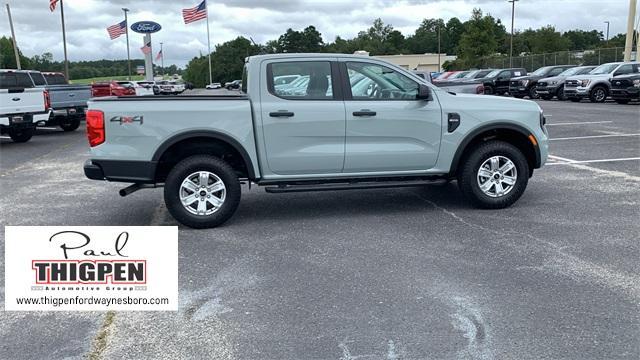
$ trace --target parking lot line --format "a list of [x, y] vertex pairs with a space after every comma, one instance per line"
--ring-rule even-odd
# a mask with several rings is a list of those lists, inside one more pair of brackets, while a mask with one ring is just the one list
[[545, 125], [548, 126], [554, 126], [573, 125], [577, 125], [594, 124], [598, 124], [611, 123], [614, 121], [594, 121], [592, 122], [576, 122], [556, 123], [549, 123]]
[[595, 138], [619, 137], [629, 137], [640, 136], [640, 134], [609, 134], [605, 135], [593, 135], [589, 136], [571, 137], [555, 138], [549, 139], [549, 141], [570, 140], [588, 139]]
[[620, 158], [603, 159], [587, 160], [575, 160], [549, 155], [549, 159], [559, 161], [561, 162], [554, 162], [545, 164], [548, 165], [558, 165], [577, 164], [594, 163], [609, 162], [632, 161], [636, 160], [640, 160], [640, 157]]

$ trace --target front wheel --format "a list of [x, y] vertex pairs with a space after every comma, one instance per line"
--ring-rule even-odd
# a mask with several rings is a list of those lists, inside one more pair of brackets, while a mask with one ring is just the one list
[[31, 128], [27, 128], [23, 129], [11, 129], [7, 132], [12, 140], [13, 141], [17, 143], [23, 143], [29, 141], [32, 137], [35, 131], [35, 129]]
[[563, 101], [567, 100], [567, 97], [565, 95], [563, 86], [560, 86], [557, 91], [556, 95], [558, 99], [558, 100]]
[[606, 88], [602, 86], [597, 86], [592, 89], [592, 90], [590, 94], [590, 101], [594, 103], [601, 103], [605, 102], [606, 98], [607, 98], [608, 92]]
[[524, 155], [517, 147], [502, 141], [490, 141], [479, 145], [463, 160], [458, 176], [459, 187], [464, 196], [476, 207], [488, 209], [498, 209], [510, 206], [520, 198], [527, 186], [529, 175], [529, 165]]
[[232, 216], [238, 207], [241, 195], [241, 187], [237, 176], [231, 166], [218, 158], [207, 155], [196, 155], [187, 158], [178, 163], [169, 173], [165, 182], [164, 197], [167, 208], [173, 217], [181, 223], [192, 228], [211, 228], [222, 224]]
[[535, 86], [532, 86], [529, 91], [529, 98], [532, 99], [538, 99], [539, 97], [539, 95]]

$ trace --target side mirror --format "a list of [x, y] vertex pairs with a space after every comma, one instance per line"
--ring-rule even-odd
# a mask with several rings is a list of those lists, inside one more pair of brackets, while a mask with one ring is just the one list
[[420, 100], [424, 100], [428, 101], [432, 100], [431, 90], [428, 86], [423, 84], [419, 84], [418, 92], [416, 96], [416, 99]]

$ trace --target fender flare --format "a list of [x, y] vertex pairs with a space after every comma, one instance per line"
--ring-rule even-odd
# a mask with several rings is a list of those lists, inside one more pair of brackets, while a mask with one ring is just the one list
[[216, 131], [208, 130], [191, 130], [193, 131], [188, 131], [177, 134], [164, 141], [156, 150], [152, 158], [152, 161], [158, 162], [164, 153], [173, 145], [179, 142], [190, 138], [201, 137], [207, 138], [224, 142], [226, 143], [236, 150], [241, 156], [246, 166], [249, 179], [253, 180], [257, 180], [254, 168], [253, 163], [249, 155], [242, 145], [236, 140], [230, 136]]
[[[522, 126], [516, 124], [504, 122], [499, 122], [497, 123], [493, 123], [477, 127], [472, 131], [466, 135], [460, 143], [454, 155], [450, 169], [450, 174], [455, 174], [458, 168], [462, 155], [472, 141], [481, 133], [492, 130], [507, 129], [515, 131], [521, 134], [526, 138], [530, 135], [536, 136]], [[541, 165], [541, 158], [539, 146], [536, 138], [536, 145], [533, 144], [535, 157], [534, 162], [534, 168], [539, 168]]]

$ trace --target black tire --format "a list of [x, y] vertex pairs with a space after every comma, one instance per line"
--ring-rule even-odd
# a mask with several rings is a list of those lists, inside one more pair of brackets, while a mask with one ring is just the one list
[[567, 99], [564, 92], [564, 87], [562, 86], [560, 86], [557, 91], [556, 94], [557, 99], [561, 101], [566, 101]]
[[590, 92], [589, 98], [592, 103], [604, 103], [608, 95], [608, 90], [605, 86], [599, 85], [593, 88]]
[[[183, 160], [176, 164], [169, 173], [166, 179], [164, 189], [164, 200], [169, 211], [174, 218], [181, 223], [189, 227], [198, 229], [205, 228], [212, 228], [221, 225], [231, 217], [235, 212], [238, 206], [241, 196], [241, 187], [237, 176], [232, 167], [222, 160], [213, 156], [205, 155], [194, 155]], [[199, 171], [207, 171], [214, 174], [222, 181], [225, 187], [225, 196], [224, 201], [218, 210], [208, 215], [197, 215], [190, 212], [183, 206], [180, 197], [180, 189], [184, 180], [191, 174]]]
[[8, 133], [13, 142], [19, 143], [23, 143], [29, 141], [32, 137], [34, 135], [35, 129], [33, 128], [26, 128], [24, 129], [9, 129]]
[[[528, 182], [529, 174], [529, 165], [523, 153], [516, 147], [507, 142], [494, 140], [480, 144], [474, 149], [462, 160], [458, 173], [458, 185], [464, 197], [472, 203], [475, 207], [487, 209], [498, 209], [508, 207], [517, 201], [525, 191]], [[504, 195], [496, 197], [492, 197], [484, 193], [480, 188], [478, 181], [478, 172], [483, 163], [494, 156], [501, 156], [511, 160], [514, 165], [517, 172], [516, 181], [512, 188]]]
[[616, 103], [621, 104], [628, 104], [630, 101], [630, 99], [615, 99]]
[[76, 116], [70, 116], [61, 120], [59, 126], [66, 132], [74, 131], [79, 128], [80, 122], [80, 117]]
[[567, 99], [569, 99], [572, 102], [580, 102], [581, 100], [581, 98], [571, 97]]
[[540, 97], [535, 86], [531, 86], [529, 90], [529, 98], [532, 99], [538, 99]]
[[484, 94], [487, 95], [492, 95], [494, 94], [494, 90], [492, 86], [484, 86]]

